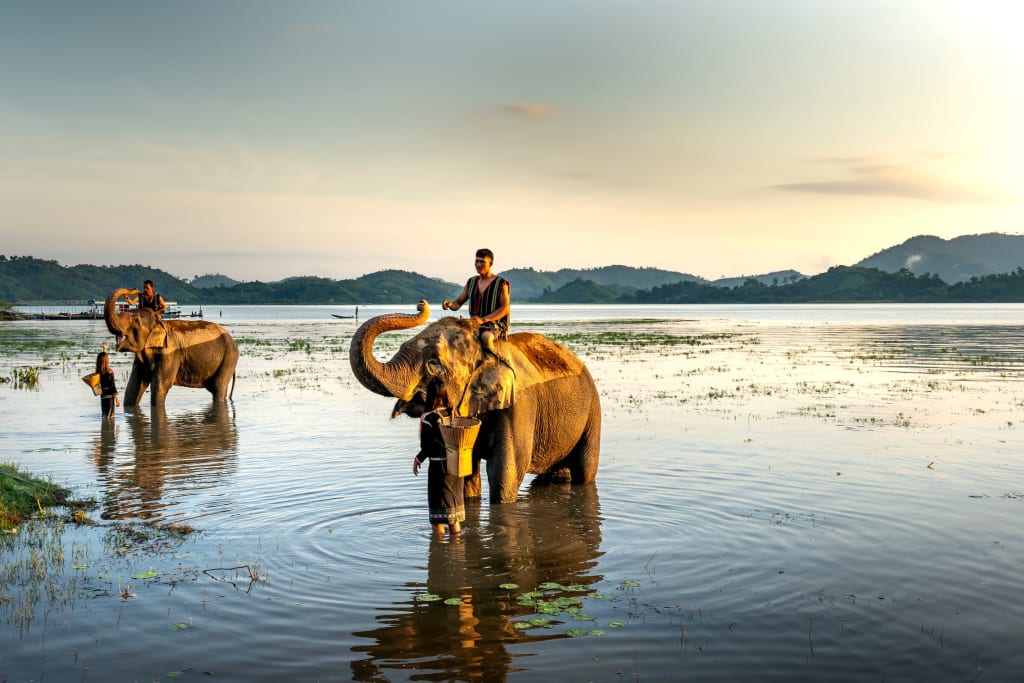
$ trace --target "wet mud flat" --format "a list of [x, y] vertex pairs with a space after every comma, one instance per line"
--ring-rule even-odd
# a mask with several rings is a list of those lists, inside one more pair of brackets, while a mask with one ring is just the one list
[[[59, 331], [21, 323], [0, 330], [4, 376], [14, 367], [41, 367], [34, 391], [0, 385], [4, 458], [96, 498], [95, 526], [67, 527], [33, 548], [4, 542], [4, 565], [42, 566], [32, 590], [24, 575], [4, 575], [0, 669], [12, 680], [81, 678], [177, 680], [211, 674], [222, 680], [623, 680], [679, 680], [679, 672], [701, 679], [1010, 680], [1024, 665], [1015, 641], [1024, 628], [1024, 612], [1012, 597], [1024, 556], [1024, 535], [1017, 524], [1024, 502], [1024, 472], [1017, 449], [1024, 398], [1024, 333], [1013, 325], [872, 325], [652, 319], [523, 322], [516, 326], [561, 340], [586, 361], [600, 389], [604, 415], [602, 465], [594, 487], [527, 487], [514, 506], [471, 505], [465, 531], [457, 541], [432, 539], [426, 517], [425, 481], [410, 473], [416, 423], [386, 418], [393, 402], [365, 392], [350, 375], [347, 356], [353, 326], [271, 319], [231, 325], [243, 355], [233, 404], [213, 409], [205, 392], [172, 389], [164, 413], [145, 405], [104, 428], [97, 402], [79, 380], [106, 330], [86, 323], [62, 323]], [[382, 338], [377, 357], [387, 357], [405, 337], [398, 333]], [[114, 357], [122, 386], [128, 361]]]

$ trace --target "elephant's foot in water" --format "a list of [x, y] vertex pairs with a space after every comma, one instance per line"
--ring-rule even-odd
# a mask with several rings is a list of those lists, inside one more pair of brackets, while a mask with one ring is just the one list
[[562, 484], [570, 484], [572, 481], [572, 474], [568, 466], [560, 469], [536, 475], [532, 482], [534, 484], [539, 485]]
[[479, 467], [479, 460], [474, 465], [474, 469], [473, 473], [464, 479], [464, 499], [478, 499], [482, 498], [482, 488], [481, 477]]

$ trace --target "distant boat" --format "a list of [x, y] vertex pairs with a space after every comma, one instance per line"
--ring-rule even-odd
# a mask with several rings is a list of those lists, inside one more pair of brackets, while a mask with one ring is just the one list
[[354, 315], [347, 315], [331, 314], [333, 318], [343, 319], [347, 319], [358, 318], [359, 306], [355, 306]]
[[[189, 313], [183, 313], [177, 302], [173, 301], [165, 301], [165, 309], [162, 315], [162, 319], [176, 319], [185, 317], [200, 318], [204, 317], [201, 305], [198, 311], [192, 311]], [[133, 312], [137, 309], [137, 304], [130, 304], [125, 301], [119, 301], [116, 305], [116, 310], [118, 314]]]

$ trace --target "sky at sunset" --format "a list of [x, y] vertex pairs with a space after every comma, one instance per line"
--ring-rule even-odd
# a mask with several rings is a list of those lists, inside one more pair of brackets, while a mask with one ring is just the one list
[[1024, 3], [975, 0], [748, 0], [443, 2], [35, 1], [0, 5], [0, 252], [75, 263], [152, 265], [184, 278], [209, 273], [265, 282], [303, 274], [343, 279], [394, 267], [459, 283], [472, 272], [473, 250], [484, 245], [496, 252], [495, 268], [589, 268], [615, 264], [676, 270], [712, 279], [794, 268], [808, 275], [852, 263], [916, 235], [1024, 234]]

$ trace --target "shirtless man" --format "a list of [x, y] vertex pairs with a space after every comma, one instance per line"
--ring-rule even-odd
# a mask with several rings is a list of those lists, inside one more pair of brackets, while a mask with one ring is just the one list
[[470, 278], [461, 292], [455, 300], [444, 300], [441, 307], [445, 310], [456, 311], [469, 299], [471, 319], [482, 323], [480, 329], [480, 339], [486, 349], [496, 356], [494, 345], [495, 336], [503, 340], [507, 337], [510, 317], [510, 285], [508, 281], [492, 272], [493, 252], [488, 249], [478, 249], [474, 263], [477, 275]]

